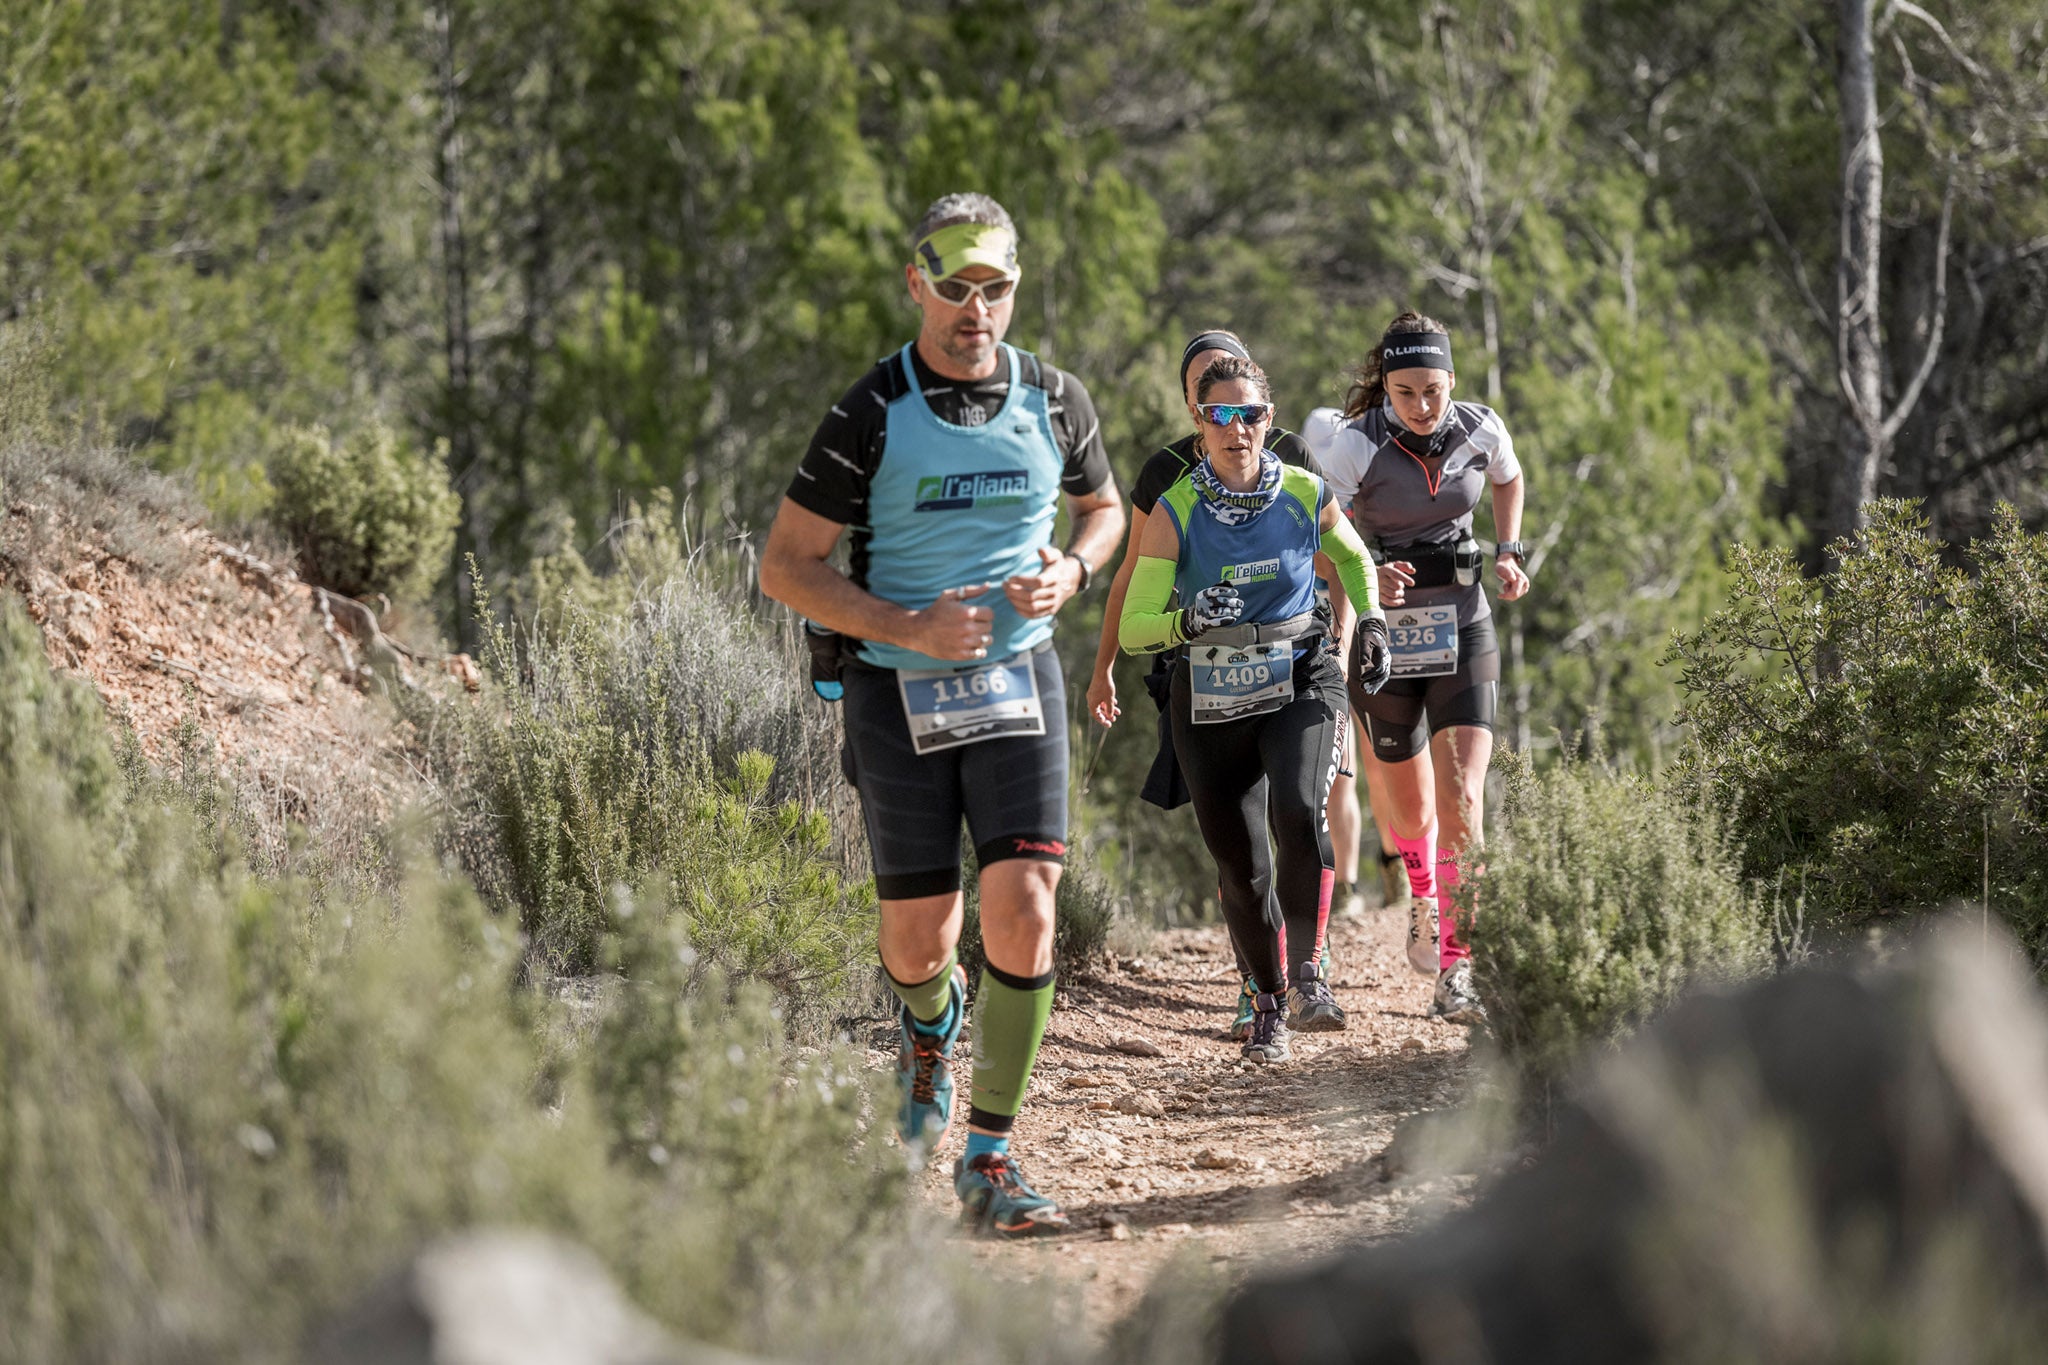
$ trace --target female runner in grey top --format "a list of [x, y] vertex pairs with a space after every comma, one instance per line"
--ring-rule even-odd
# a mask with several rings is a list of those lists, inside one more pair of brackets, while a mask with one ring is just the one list
[[[1310, 417], [1303, 435], [1379, 565], [1380, 591], [1395, 649], [1395, 675], [1376, 695], [1352, 697], [1371, 738], [1367, 761], [1380, 764], [1391, 806], [1387, 819], [1407, 867], [1414, 899], [1411, 959], [1436, 947], [1438, 976], [1434, 1013], [1457, 1022], [1484, 1017], [1470, 986], [1469, 956], [1450, 911], [1460, 873], [1456, 857], [1481, 839], [1484, 779], [1491, 755], [1500, 658], [1480, 572], [1484, 558], [1473, 535], [1473, 515], [1483, 491], [1492, 489], [1494, 524], [1502, 539], [1493, 563], [1503, 601], [1514, 601], [1529, 589], [1519, 537], [1524, 484], [1511, 439], [1499, 415], [1483, 405], [1452, 401], [1455, 378], [1450, 339], [1444, 325], [1411, 312], [1396, 318], [1362, 365], [1343, 413], [1321, 408]], [[1426, 924], [1433, 903], [1442, 932]]]

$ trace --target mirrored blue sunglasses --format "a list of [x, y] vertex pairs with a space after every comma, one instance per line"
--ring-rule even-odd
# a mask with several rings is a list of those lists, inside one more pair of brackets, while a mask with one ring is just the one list
[[1202, 404], [1196, 409], [1207, 422], [1219, 427], [1226, 427], [1235, 421], [1243, 421], [1249, 426], [1254, 426], [1266, 421], [1273, 411], [1273, 405], [1266, 403], [1245, 403], [1241, 404]]

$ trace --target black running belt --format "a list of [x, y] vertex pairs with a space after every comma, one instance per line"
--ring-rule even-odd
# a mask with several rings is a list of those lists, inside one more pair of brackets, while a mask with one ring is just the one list
[[1456, 548], [1454, 543], [1429, 544], [1418, 543], [1398, 546], [1382, 546], [1380, 555], [1383, 562], [1404, 561], [1413, 565], [1413, 587], [1435, 587], [1452, 585], [1456, 580]]

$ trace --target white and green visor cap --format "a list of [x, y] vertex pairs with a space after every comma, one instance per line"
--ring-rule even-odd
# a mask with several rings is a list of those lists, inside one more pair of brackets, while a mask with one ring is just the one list
[[993, 268], [1007, 275], [1018, 275], [1016, 235], [1011, 230], [997, 226], [975, 223], [960, 223], [937, 229], [917, 244], [914, 254], [916, 262], [933, 280], [944, 280], [971, 266], [979, 265]]

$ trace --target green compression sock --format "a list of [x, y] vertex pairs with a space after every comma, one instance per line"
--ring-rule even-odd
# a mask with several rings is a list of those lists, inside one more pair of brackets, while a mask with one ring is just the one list
[[1054, 973], [1030, 978], [1015, 977], [989, 964], [982, 974], [977, 998], [970, 1122], [974, 1127], [1006, 1133], [1019, 1110], [1052, 1007], [1054, 992]]
[[914, 1019], [924, 1024], [934, 1024], [944, 1020], [953, 1004], [952, 977], [957, 960], [957, 950], [948, 954], [939, 971], [928, 980], [915, 984], [906, 984], [896, 980], [892, 974], [888, 976], [890, 988], [909, 1010]]

